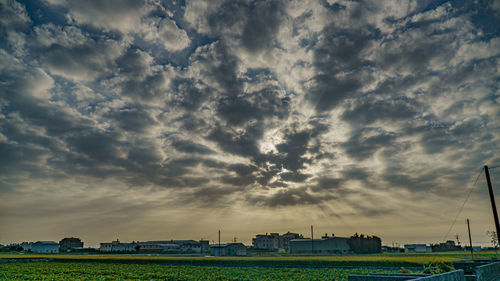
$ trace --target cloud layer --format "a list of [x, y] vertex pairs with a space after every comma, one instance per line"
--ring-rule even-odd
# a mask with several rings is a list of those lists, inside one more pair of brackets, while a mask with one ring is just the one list
[[[404, 220], [419, 213], [423, 205], [412, 205], [413, 200], [432, 199], [427, 208], [450, 197], [463, 197], [473, 176], [483, 164], [500, 164], [500, 90], [500, 38], [498, 4], [421, 1], [271, 1], [87, 1], [49, 0], [35, 4], [0, 0], [0, 10], [0, 78], [0, 192], [15, 203], [0, 207], [2, 221], [15, 225], [11, 217], [27, 220], [21, 194], [52, 194], [65, 199], [71, 196], [75, 179], [86, 186], [76, 206], [96, 205], [105, 213], [116, 206], [124, 215], [152, 219], [151, 211], [170, 213], [179, 208], [199, 211], [232, 210], [242, 218], [276, 214], [291, 219], [286, 210], [306, 211], [319, 221], [328, 216], [338, 221], [337, 228], [356, 231], [344, 222], [362, 217], [378, 221], [392, 217]], [[310, 222], [304, 218], [277, 223], [283, 229]], [[95, 193], [109, 199], [109, 205], [97, 203]], [[4, 236], [15, 240], [15, 231], [4, 232]], [[50, 204], [52, 199], [35, 200], [39, 205]], [[268, 225], [264, 221], [252, 228], [263, 229]], [[95, 227], [109, 222], [91, 221]], [[116, 218], [113, 211], [102, 219]], [[483, 192], [478, 192], [478, 200], [485, 200]], [[70, 208], [62, 203], [58, 212]], [[452, 203], [448, 217], [456, 212]], [[128, 190], [112, 198], [117, 190]], [[40, 214], [54, 215], [43, 208]]]

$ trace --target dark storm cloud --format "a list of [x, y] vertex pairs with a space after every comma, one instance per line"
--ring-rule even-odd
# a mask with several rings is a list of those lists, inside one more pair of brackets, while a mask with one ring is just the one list
[[242, 125], [251, 120], [255, 120], [259, 121], [274, 117], [281, 119], [287, 116], [289, 111], [289, 102], [285, 99], [279, 98], [279, 93], [273, 89], [264, 89], [260, 91], [238, 96], [234, 95], [220, 99], [217, 108], [220, 117], [224, 119], [231, 125]]
[[314, 195], [308, 192], [307, 189], [301, 188], [290, 189], [280, 190], [272, 195], [268, 196], [251, 196], [247, 199], [249, 203], [261, 206], [268, 207], [283, 207], [301, 205], [312, 205], [319, 204], [325, 201], [331, 200], [335, 198], [333, 195], [314, 194]]
[[311, 190], [318, 192], [318, 191], [327, 190], [340, 190], [344, 181], [340, 178], [326, 177], [322, 177], [317, 179], [316, 178], [317, 184], [311, 188], [313, 189]]
[[228, 170], [236, 172], [239, 176], [245, 176], [257, 171], [257, 168], [254, 166], [242, 164], [232, 164], [228, 166]]
[[149, 128], [157, 124], [156, 120], [151, 117], [149, 112], [147, 108], [138, 107], [132, 106], [128, 106], [123, 108], [111, 111], [105, 114], [104, 116], [113, 120], [117, 122], [118, 126], [122, 129], [126, 131], [137, 132], [143, 132]]
[[[363, 56], [362, 52], [369, 47], [375, 36], [374, 31], [370, 26], [364, 29], [354, 30], [341, 29], [333, 23], [322, 30], [322, 38], [315, 47], [314, 52], [314, 58], [313, 62], [316, 73], [312, 81], [312, 87], [307, 96], [308, 100], [313, 104], [318, 111], [326, 111], [334, 107], [347, 97], [354, 96], [361, 87], [364, 82], [362, 76], [364, 69], [370, 66], [371, 62]], [[342, 73], [342, 77], [337, 76]]]
[[362, 99], [355, 101], [352, 107], [344, 112], [342, 116], [343, 120], [353, 123], [360, 124], [364, 124], [368, 125], [379, 120], [390, 120], [388, 121], [405, 120], [410, 119], [416, 115], [418, 111], [415, 101], [404, 99], [382, 100], [376, 100]]
[[299, 173], [300, 172], [288, 172], [286, 173], [281, 173], [280, 175], [281, 179], [285, 181], [296, 182], [303, 182], [311, 176], [311, 175]]
[[277, 32], [278, 32], [284, 12], [284, 7], [283, 2], [270, 0], [271, 1], [265, 1], [255, 2], [249, 15], [249, 18], [243, 30], [241, 42], [243, 46], [250, 51], [258, 51], [270, 48]]
[[116, 41], [105, 38], [92, 39], [89, 35], [74, 27], [62, 27], [51, 24], [47, 24], [36, 28], [33, 40], [31, 43], [34, 53], [40, 54], [40, 60], [55, 74], [65, 77], [77, 80], [92, 80], [109, 75], [113, 72], [114, 64], [114, 59], [122, 52], [122, 47]]
[[237, 73], [237, 68], [239, 61], [237, 57], [228, 50], [228, 48], [223, 41], [218, 41], [210, 45], [201, 47], [190, 58], [191, 64], [195, 63], [200, 66], [200, 71], [203, 78], [216, 81], [222, 92], [226, 94], [237, 94], [242, 92], [241, 85], [241, 81], [238, 80]]
[[176, 79], [178, 80], [173, 82], [177, 85], [175, 90], [176, 94], [172, 103], [173, 106], [179, 106], [183, 108], [187, 111], [192, 112], [196, 110], [199, 110], [203, 103], [209, 99], [212, 95], [214, 90], [207, 87], [199, 87], [193, 79]]
[[322, 123], [314, 121], [311, 121], [309, 127], [299, 131], [292, 129], [286, 132], [282, 143], [276, 145], [279, 154], [271, 161], [282, 167], [293, 172], [298, 172], [298, 170], [302, 169], [306, 163], [311, 163], [312, 160], [304, 156], [310, 149], [310, 145], [311, 141], [317, 138], [328, 130], [328, 126]]
[[257, 123], [248, 125], [242, 132], [237, 134], [231, 131], [227, 130], [219, 124], [216, 124], [215, 128], [208, 134], [208, 139], [215, 142], [223, 150], [232, 154], [244, 156], [254, 159], [259, 159], [261, 155], [262, 155], [258, 146], [258, 141], [263, 137], [263, 129], [262, 124]]
[[217, 8], [215, 12], [207, 17], [211, 35], [217, 37], [231, 36], [231, 33], [236, 32], [235, 36], [242, 46], [250, 52], [255, 52], [270, 49], [274, 43], [276, 34], [279, 30], [282, 19], [285, 16], [284, 11], [285, 6], [282, 1], [266, 0], [261, 1], [253, 1], [249, 3], [242, 1], [226, 1]]
[[481, 136], [482, 129], [485, 125], [484, 121], [476, 118], [472, 118], [453, 124], [448, 124], [444, 123], [440, 124], [431, 124], [428, 126], [416, 127], [408, 130], [410, 134], [416, 134], [421, 136], [420, 144], [424, 147], [426, 152], [430, 154], [443, 152], [447, 148], [472, 148], [474, 144], [473, 140]]
[[209, 148], [204, 145], [196, 143], [195, 143], [189, 140], [177, 140], [173, 142], [172, 141], [172, 146], [179, 151], [188, 153], [209, 154], [213, 154], [214, 152]]
[[74, 152], [85, 155], [87, 157], [92, 160], [98, 161], [100, 163], [112, 162], [119, 158], [120, 158], [120, 147], [122, 143], [118, 138], [119, 136], [115, 133], [97, 131], [93, 130], [70, 135], [66, 141], [69, 146], [72, 147]]
[[[363, 160], [372, 156], [376, 152], [380, 149], [393, 145], [397, 137], [395, 134], [388, 132], [379, 132], [372, 129], [365, 129], [360, 131], [354, 132], [346, 142], [342, 146], [345, 150], [348, 155], [353, 158], [357, 160]], [[374, 135], [364, 135], [372, 133]]]

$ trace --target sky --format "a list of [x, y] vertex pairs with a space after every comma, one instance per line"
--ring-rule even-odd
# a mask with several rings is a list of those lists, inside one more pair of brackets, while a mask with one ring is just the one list
[[[293, 231], [310, 237], [310, 225], [314, 225], [316, 235], [327, 233], [347, 237], [357, 232], [381, 237], [384, 244], [435, 243], [459, 237], [463, 245], [468, 240], [465, 219], [470, 218], [474, 244], [489, 245], [486, 231], [495, 229], [482, 166], [500, 166], [500, 1], [407, 1], [289, 0], [215, 1], [57, 0], [29, 1], [0, 0], [0, 244], [79, 237], [90, 247], [113, 240], [207, 239], [214, 242], [220, 229], [223, 241], [237, 240], [249, 244], [256, 234]], [[500, 196], [500, 168], [491, 170], [494, 191]]]

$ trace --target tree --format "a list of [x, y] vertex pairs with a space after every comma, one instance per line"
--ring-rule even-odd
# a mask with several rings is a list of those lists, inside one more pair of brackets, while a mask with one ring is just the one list
[[375, 236], [368, 236], [370, 235], [365, 236], [364, 234], [358, 235], [358, 233], [356, 233], [352, 236], [351, 236], [347, 242], [351, 249], [354, 253], [380, 253], [381, 251], [381, 240], [379, 237]]
[[498, 236], [496, 232], [497, 231], [487, 231], [486, 234], [490, 237], [492, 245], [494, 246], [495, 251], [495, 255], [497, 258], [497, 250], [499, 245]]

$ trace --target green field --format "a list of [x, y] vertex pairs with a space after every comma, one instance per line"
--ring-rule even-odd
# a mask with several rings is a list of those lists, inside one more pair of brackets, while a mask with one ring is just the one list
[[[347, 276], [351, 274], [366, 274], [370, 272], [394, 272], [407, 271], [403, 267], [416, 268], [419, 272], [426, 265], [446, 264], [451, 265], [452, 262], [470, 260], [470, 255], [465, 252], [446, 252], [442, 253], [410, 254], [382, 254], [360, 255], [320, 256], [249, 257], [179, 257], [157, 256], [97, 255], [73, 254], [53, 254], [49, 255], [31, 254], [6, 254], [0, 255], [0, 259], [8, 262], [0, 263], [0, 280], [347, 280]], [[476, 258], [494, 258], [494, 252], [483, 252], [475, 253]], [[28, 259], [44, 259], [49, 261], [32, 261]]]
[[348, 274], [366, 274], [370, 272], [390, 272], [386, 271], [360, 268], [356, 269], [346, 269], [324, 268], [315, 269], [301, 268], [277, 268], [241, 267], [195, 266], [183, 266], [140, 264], [93, 263], [35, 262], [25, 263], [6, 263], [0, 264], [0, 280], [263, 280], [347, 280]]

